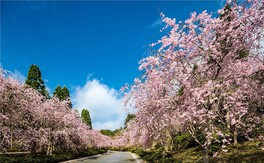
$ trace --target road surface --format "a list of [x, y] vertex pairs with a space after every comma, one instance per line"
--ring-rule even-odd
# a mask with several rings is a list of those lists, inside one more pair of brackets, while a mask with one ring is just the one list
[[134, 156], [132, 156], [132, 153], [128, 152], [110, 151], [108, 153], [97, 155], [92, 156], [78, 159], [74, 160], [67, 161], [64, 163], [141, 163], [142, 161], [138, 159]]

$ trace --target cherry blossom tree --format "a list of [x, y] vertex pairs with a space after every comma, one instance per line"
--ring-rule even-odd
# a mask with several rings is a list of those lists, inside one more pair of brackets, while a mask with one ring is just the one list
[[38, 92], [27, 85], [22, 85], [17, 81], [8, 76], [5, 70], [0, 69], [0, 103], [1, 141], [1, 151], [4, 152], [8, 149], [17, 148], [21, 148], [21, 150], [31, 150], [31, 153], [46, 151], [47, 154], [51, 154], [54, 152], [62, 152], [68, 150], [75, 152], [91, 147], [103, 147], [109, 145], [109, 138], [101, 135], [99, 131], [91, 130], [82, 121], [77, 111], [69, 108], [69, 101], [61, 101], [57, 98], [47, 99]]
[[[136, 118], [131, 128], [128, 127], [127, 132], [130, 133], [129, 142], [138, 143], [145, 147], [149, 147], [154, 141], [160, 141], [164, 144], [171, 142], [170, 136], [176, 132], [189, 132], [194, 139], [204, 150], [205, 157], [207, 156], [211, 143], [218, 142], [222, 147], [224, 152], [225, 146], [231, 143], [237, 144], [238, 135], [248, 137], [256, 128], [263, 118], [263, 112], [258, 115], [255, 108], [250, 104], [253, 102], [259, 106], [263, 106], [264, 87], [263, 82], [263, 73], [264, 69], [263, 60], [263, 31], [264, 17], [263, 2], [256, 0], [238, 4], [235, 1], [227, 2], [226, 6], [218, 11], [219, 17], [214, 17], [205, 11], [200, 14], [193, 12], [190, 18], [183, 22], [176, 22], [176, 19], [167, 18], [162, 12], [161, 17], [166, 25], [163, 30], [169, 30], [168, 34], [164, 36], [158, 42], [150, 45], [154, 47], [159, 47], [156, 55], [145, 58], [141, 60], [139, 68], [144, 73], [141, 77], [134, 80], [134, 85], [130, 86], [129, 92], [126, 95], [126, 102], [132, 102], [137, 110]], [[200, 140], [198, 135], [202, 135], [204, 139]]]

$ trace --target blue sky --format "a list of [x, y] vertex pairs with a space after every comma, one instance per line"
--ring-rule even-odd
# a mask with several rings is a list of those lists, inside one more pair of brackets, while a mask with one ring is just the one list
[[[191, 12], [195, 11], [199, 13], [206, 9], [209, 12], [215, 12], [223, 5], [223, 1], [177, 1], [171, 2], [143, 1], [117, 2], [103, 1], [96, 2], [88, 1], [80, 1], [76, 2], [66, 1], [1, 1], [1, 46], [0, 63], [4, 69], [10, 70], [16, 78], [23, 81], [31, 64], [36, 64], [40, 67], [44, 81], [51, 93], [58, 84], [67, 86], [71, 92], [75, 107], [89, 107], [93, 122], [98, 124], [95, 128], [107, 128], [114, 129], [121, 125], [125, 117], [125, 113], [120, 113], [120, 102], [122, 98], [117, 95], [120, 88], [126, 83], [132, 83], [134, 78], [139, 76], [138, 65], [138, 61], [142, 58], [148, 56], [149, 44], [157, 41], [163, 35], [159, 31], [163, 26], [159, 16], [159, 12], [164, 12], [167, 16], [181, 20], [188, 18]], [[106, 117], [100, 117], [100, 113], [106, 110], [112, 113]], [[96, 94], [96, 98], [91, 95]]]

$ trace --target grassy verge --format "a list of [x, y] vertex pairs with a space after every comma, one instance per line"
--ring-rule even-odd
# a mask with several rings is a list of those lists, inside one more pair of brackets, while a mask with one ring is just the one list
[[[203, 162], [202, 149], [197, 146], [193, 146], [195, 147], [188, 147], [184, 149], [180, 149], [176, 150], [171, 153], [165, 153], [162, 148], [157, 149], [153, 150], [146, 150], [139, 148], [131, 147], [133, 148], [126, 148], [122, 147], [116, 148], [111, 148], [111, 150], [128, 151], [129, 151], [136, 154], [141, 157], [144, 161], [151, 163], [190, 163], [188, 162], [198, 163]], [[244, 142], [235, 146], [231, 145], [227, 147], [228, 152], [219, 152], [219, 153], [218, 157], [213, 158], [215, 157], [210, 156], [209, 159], [210, 162], [223, 162], [234, 163], [247, 162], [262, 163], [264, 159], [264, 143], [259, 140], [254, 140], [256, 141], [250, 141]], [[212, 152], [211, 155], [213, 154]]]
[[65, 152], [61, 154], [57, 154], [49, 156], [50, 155], [40, 154], [33, 155], [29, 154], [16, 154], [4, 155], [0, 155], [0, 162], [3, 163], [11, 162], [16, 163], [26, 162], [29, 163], [33, 162], [36, 163], [53, 163], [58, 162], [65, 161], [78, 158], [85, 157], [98, 154], [106, 153], [108, 151], [105, 149], [88, 149], [88, 150], [80, 152], [77, 154], [75, 154], [71, 152]]
[[[230, 163], [249, 162], [259, 163], [263, 162], [264, 158], [264, 150], [260, 149], [264, 147], [264, 145], [261, 141], [255, 140], [257, 141], [249, 141], [236, 145], [237, 146], [232, 145], [227, 147], [228, 152], [221, 152], [218, 157], [214, 158], [212, 157], [210, 158], [210, 162], [226, 162]], [[173, 155], [174, 159], [178, 161], [179, 162], [202, 162], [202, 151], [200, 148], [196, 147], [186, 149], [177, 151]]]
[[260, 141], [249, 141], [241, 144], [239, 144], [235, 146], [233, 145], [228, 147], [228, 152], [226, 153], [221, 153], [219, 158], [213, 160], [213, 161], [228, 162], [232, 163], [237, 162], [250, 162], [259, 163], [264, 161], [264, 150], [260, 148], [264, 148], [264, 143]]
[[179, 162], [202, 162], [202, 150], [200, 148], [196, 147], [191, 147], [193, 148], [184, 149], [180, 150], [173, 154], [174, 159], [178, 161]]

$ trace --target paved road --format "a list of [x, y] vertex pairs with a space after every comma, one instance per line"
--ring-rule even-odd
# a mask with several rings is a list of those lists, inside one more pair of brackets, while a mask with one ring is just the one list
[[67, 161], [67, 163], [140, 163], [141, 161], [134, 159], [130, 152], [125, 152], [113, 151], [109, 151], [108, 153], [92, 156], [79, 159], [75, 160]]

